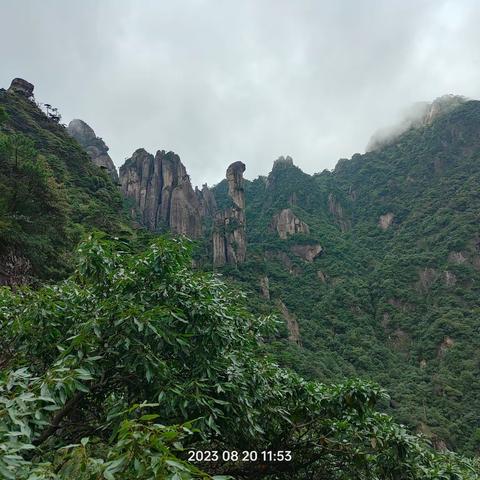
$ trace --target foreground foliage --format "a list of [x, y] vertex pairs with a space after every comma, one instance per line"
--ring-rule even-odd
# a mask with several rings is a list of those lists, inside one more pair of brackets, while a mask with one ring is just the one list
[[[380, 388], [358, 380], [331, 385], [308, 382], [259, 354], [259, 344], [274, 331], [275, 320], [269, 317], [257, 318], [249, 314], [239, 293], [226, 287], [217, 276], [192, 271], [188, 244], [160, 237], [136, 253], [131, 245], [96, 236], [80, 247], [76, 272], [64, 282], [36, 290], [0, 290], [0, 476], [9, 479], [164, 479], [214, 478], [403, 479], [479, 479], [473, 463], [450, 454], [440, 454], [375, 409], [375, 404], [387, 395]], [[292, 450], [292, 463], [238, 462], [187, 463], [187, 450]]]

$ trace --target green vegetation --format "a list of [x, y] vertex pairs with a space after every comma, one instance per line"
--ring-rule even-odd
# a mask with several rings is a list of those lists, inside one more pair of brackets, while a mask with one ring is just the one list
[[18, 94], [0, 90], [0, 277], [7, 284], [26, 280], [60, 278], [68, 272], [72, 265], [71, 254], [82, 237], [93, 228], [118, 233], [127, 228], [122, 212], [122, 200], [117, 188], [105, 172], [93, 165], [87, 155], [56, 121], [46, 116], [34, 102]]
[[[326, 171], [310, 176], [293, 166], [275, 167], [268, 177], [246, 182], [248, 261], [237, 268], [227, 267], [223, 273], [249, 292], [251, 305], [259, 312], [270, 311], [280, 298], [299, 322], [302, 347], [288, 343], [286, 329], [268, 348], [282, 365], [290, 366], [307, 378], [328, 381], [356, 377], [375, 380], [391, 394], [393, 400], [381, 406], [396, 419], [429, 436], [436, 446], [478, 455], [480, 448], [478, 432], [480, 417], [480, 311], [478, 306], [480, 276], [480, 102], [470, 101], [459, 106], [430, 125], [408, 131], [384, 149], [340, 161], [333, 172]], [[270, 227], [272, 216], [287, 207], [311, 227], [309, 235], [294, 235], [283, 241]], [[292, 254], [291, 246], [305, 243], [319, 243], [325, 250], [312, 264]], [[271, 301], [260, 296], [259, 279], [268, 276]], [[393, 222], [384, 230], [379, 227], [380, 215], [393, 214]], [[225, 188], [220, 184], [214, 194], [223, 197]]]
[[[362, 381], [350, 381], [334, 385], [309, 382], [276, 365], [263, 354], [259, 344], [274, 333], [274, 318], [250, 315], [239, 292], [228, 288], [214, 275], [192, 271], [188, 244], [160, 237], [143, 248], [130, 243], [109, 241], [97, 235], [79, 248], [77, 267], [71, 277], [60, 283], [35, 290], [0, 288], [1, 368], [0, 395], [0, 474], [7, 479], [189, 479], [193, 478], [284, 479], [477, 479], [476, 465], [452, 454], [437, 454], [420, 439], [410, 434], [386, 415], [375, 411], [375, 404], [386, 396], [382, 389]], [[217, 461], [194, 465], [188, 461], [188, 450], [291, 450], [293, 462], [284, 463]]]

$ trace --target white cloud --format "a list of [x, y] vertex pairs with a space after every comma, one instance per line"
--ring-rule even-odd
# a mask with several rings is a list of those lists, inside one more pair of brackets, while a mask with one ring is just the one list
[[480, 4], [474, 0], [409, 0], [319, 1], [245, 0], [137, 1], [113, 0], [70, 2], [58, 0], [3, 0], [0, 41], [4, 49], [0, 70], [0, 85], [7, 87], [13, 77], [20, 76], [36, 84], [36, 98], [58, 106], [66, 121], [78, 117], [90, 124], [109, 146], [117, 166], [138, 147], [173, 150], [180, 154], [195, 184], [219, 182], [229, 163], [240, 159], [247, 164], [247, 177], [268, 173], [276, 156], [290, 153], [296, 164], [309, 173], [333, 167], [338, 159], [363, 151], [371, 134], [380, 127], [391, 124], [405, 107], [416, 101], [430, 100], [447, 92], [474, 97], [480, 97], [480, 29]]

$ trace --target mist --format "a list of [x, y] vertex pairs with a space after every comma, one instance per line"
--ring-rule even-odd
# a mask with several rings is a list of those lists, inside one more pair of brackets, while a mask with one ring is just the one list
[[480, 98], [480, 5], [476, 0], [398, 1], [273, 1], [217, 2], [202, 0], [169, 2], [113, 0], [72, 2], [56, 0], [3, 0], [1, 17], [9, 19], [0, 30], [0, 40], [6, 50], [0, 69], [0, 87], [7, 88], [13, 77], [22, 77], [34, 84], [36, 99], [58, 107], [66, 124], [73, 118], [82, 118], [106, 141], [117, 167], [138, 148], [172, 150], [180, 155], [195, 184], [219, 182], [230, 163], [240, 160], [247, 164], [246, 178], [268, 173], [279, 155], [291, 155], [297, 165], [310, 174], [334, 167], [337, 160], [364, 151], [369, 139], [379, 128], [396, 123], [406, 107], [450, 93]]

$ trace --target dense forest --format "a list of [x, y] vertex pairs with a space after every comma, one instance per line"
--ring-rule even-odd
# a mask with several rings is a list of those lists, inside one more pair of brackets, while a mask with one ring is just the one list
[[[475, 456], [480, 450], [479, 410], [480, 340], [478, 300], [480, 283], [480, 101], [467, 101], [428, 125], [409, 130], [392, 143], [378, 150], [338, 162], [336, 169], [309, 176], [288, 161], [277, 162], [269, 176], [245, 183], [249, 250], [248, 262], [227, 273], [251, 293], [260, 312], [269, 306], [297, 319], [301, 345], [287, 340], [288, 332], [271, 347], [282, 364], [292, 367], [306, 377], [327, 380], [357, 376], [378, 381], [393, 397], [385, 409], [397, 419], [429, 437], [438, 447], [459, 450]], [[271, 219], [282, 209], [290, 209], [294, 217], [308, 226], [308, 230], [281, 238]], [[298, 245], [321, 246], [323, 251], [312, 262], [298, 255]], [[225, 184], [216, 188], [217, 197], [225, 196]], [[264, 290], [265, 279], [270, 288], [266, 299]]]
[[[107, 172], [95, 165], [60, 123], [21, 91], [0, 90], [0, 285], [0, 390], [0, 476], [7, 479], [276, 479], [480, 479], [478, 456], [480, 445], [478, 282], [479, 268], [480, 102], [463, 102], [430, 124], [414, 128], [377, 150], [339, 162], [335, 170], [307, 176], [288, 158], [278, 160], [269, 176], [245, 182], [247, 251], [246, 262], [211, 269], [211, 223], [206, 222], [204, 237], [193, 241], [168, 233], [148, 232], [130, 220], [131, 206]], [[231, 207], [226, 180], [213, 189], [218, 208]]]

